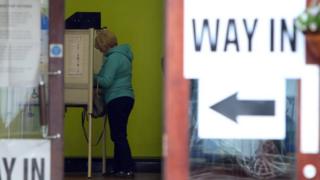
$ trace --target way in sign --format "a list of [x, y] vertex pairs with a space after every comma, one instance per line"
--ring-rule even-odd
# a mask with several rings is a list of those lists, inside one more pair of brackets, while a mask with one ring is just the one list
[[23, 178], [20, 180], [44, 180], [45, 178], [45, 159], [43, 158], [14, 158], [4, 157], [0, 159], [0, 180], [18, 180], [21, 178], [17, 178], [19, 177]]
[[[192, 19], [192, 27], [193, 33], [194, 47], [196, 52], [201, 52], [203, 44], [205, 39], [209, 39], [210, 50], [213, 52], [221, 51], [222, 52], [229, 52], [234, 49], [236, 52], [245, 51], [252, 52], [257, 44], [254, 44], [254, 42], [259, 43], [269, 43], [264, 47], [267, 47], [266, 51], [272, 52], [277, 51], [283, 52], [287, 43], [290, 46], [286, 48], [294, 52], [297, 48], [296, 34], [297, 32], [293, 22], [291, 27], [288, 22], [284, 19], [274, 19], [272, 18], [268, 21], [262, 21], [257, 18], [249, 20], [245, 19], [219, 19], [211, 20], [206, 18], [200, 20]], [[261, 34], [258, 36], [254, 35], [259, 31], [265, 31], [267, 28], [267, 34], [263, 34], [262, 37], [268, 37], [269, 41], [264, 41], [260, 40]], [[246, 39], [247, 45], [240, 41], [240, 39]], [[255, 38], [259, 38], [259, 40], [255, 41]], [[224, 45], [218, 45], [222, 43]], [[276, 35], [279, 34], [279, 37]]]

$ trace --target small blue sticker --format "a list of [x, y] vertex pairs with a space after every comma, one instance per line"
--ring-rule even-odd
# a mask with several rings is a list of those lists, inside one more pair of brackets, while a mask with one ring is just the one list
[[62, 47], [63, 48], [62, 44], [51, 44], [50, 47], [50, 57], [55, 58], [61, 58], [63, 55], [63, 51]]
[[52, 54], [55, 56], [59, 55], [61, 52], [61, 50], [59, 46], [54, 46], [52, 49]]

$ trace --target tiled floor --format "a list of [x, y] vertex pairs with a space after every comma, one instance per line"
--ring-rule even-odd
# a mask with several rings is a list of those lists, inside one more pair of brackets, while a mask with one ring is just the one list
[[[127, 178], [109, 177], [102, 177], [104, 176], [97, 174], [95, 175], [90, 179], [95, 180], [127, 180], [131, 179], [138, 180], [161, 180], [161, 174], [157, 173], [136, 173], [134, 178]], [[79, 175], [69, 175], [67, 174], [64, 179], [65, 180], [86, 180], [88, 179], [86, 175], [85, 174]]]
[[[238, 176], [234, 174], [224, 174], [209, 172], [202, 172], [202, 173], [195, 175], [196, 174], [191, 175], [190, 179], [193, 180], [254, 180], [257, 178], [249, 177], [244, 177], [241, 175]], [[161, 174], [157, 173], [136, 173], [134, 178], [129, 178], [109, 177], [104, 177], [98, 174], [95, 175], [90, 179], [95, 180], [131, 180], [129, 179], [138, 180], [162, 180], [162, 178]], [[64, 179], [65, 180], [86, 180], [88, 179], [86, 175], [82, 174], [83, 175], [66, 175]], [[277, 178], [272, 178], [269, 180], [289, 180], [293, 178], [279, 177], [275, 177]]]

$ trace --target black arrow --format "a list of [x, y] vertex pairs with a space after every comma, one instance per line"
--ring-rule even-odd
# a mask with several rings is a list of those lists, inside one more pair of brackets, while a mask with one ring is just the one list
[[236, 121], [237, 116], [242, 115], [250, 115], [255, 116], [253, 115], [268, 116], [273, 116], [275, 113], [275, 101], [259, 101], [239, 100], [237, 98], [237, 93], [234, 94], [215, 104], [209, 107], [212, 109], [220, 113], [237, 123], [237, 119]]

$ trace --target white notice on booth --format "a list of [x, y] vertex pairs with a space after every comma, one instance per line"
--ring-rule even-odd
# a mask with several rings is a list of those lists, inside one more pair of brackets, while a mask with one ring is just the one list
[[36, 82], [36, 75], [37, 75], [40, 58], [40, 0], [0, 0], [0, 87], [15, 86], [34, 86]]

